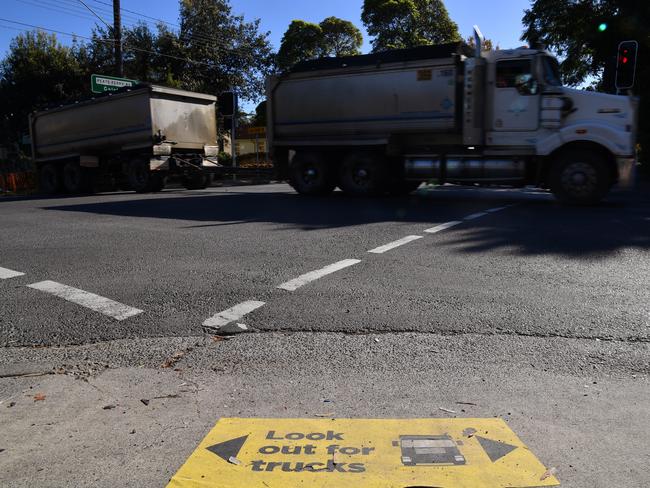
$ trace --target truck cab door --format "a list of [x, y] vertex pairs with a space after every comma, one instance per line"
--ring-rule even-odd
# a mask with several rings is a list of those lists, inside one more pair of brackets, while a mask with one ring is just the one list
[[540, 99], [539, 93], [540, 89], [533, 70], [533, 58], [498, 60], [495, 67], [495, 81], [494, 86], [492, 131], [532, 131], [537, 130], [539, 123]]

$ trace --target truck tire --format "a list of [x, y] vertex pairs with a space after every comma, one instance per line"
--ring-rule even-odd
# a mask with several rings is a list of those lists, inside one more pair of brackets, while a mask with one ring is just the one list
[[188, 190], [195, 190], [204, 189], [209, 186], [210, 180], [210, 175], [201, 173], [194, 173], [189, 175], [188, 175], [183, 178], [183, 186]]
[[163, 190], [166, 184], [166, 179], [165, 175], [159, 172], [154, 172], [151, 176], [150, 192], [159, 192]]
[[39, 172], [39, 188], [41, 192], [51, 195], [60, 193], [62, 188], [62, 180], [59, 168], [54, 164], [49, 163], [41, 166]]
[[80, 166], [77, 162], [67, 162], [63, 168], [63, 186], [66, 192], [74, 194], [89, 192], [91, 187], [90, 180], [90, 175], [88, 171]]
[[289, 168], [289, 183], [298, 193], [306, 195], [325, 195], [330, 193], [336, 188], [335, 175], [332, 166], [327, 164], [322, 156], [316, 153], [302, 151], [295, 154]]
[[138, 193], [145, 193], [152, 190], [153, 176], [151, 170], [150, 172], [149, 163], [145, 160], [133, 160], [128, 167], [128, 180], [130, 188]]
[[411, 181], [402, 179], [391, 183], [389, 187], [389, 191], [390, 195], [397, 196], [403, 196], [411, 193], [416, 190], [421, 186], [422, 182], [420, 181]]
[[550, 188], [558, 200], [564, 203], [576, 205], [592, 205], [598, 203], [607, 193], [612, 183], [606, 160], [599, 152], [591, 150], [572, 150], [561, 153], [554, 162], [550, 172]]
[[343, 191], [351, 195], [360, 196], [365, 196], [378, 195], [387, 191], [388, 175], [388, 167], [385, 158], [379, 153], [369, 152], [357, 152], [349, 154], [344, 160], [340, 168], [339, 175], [339, 185]]

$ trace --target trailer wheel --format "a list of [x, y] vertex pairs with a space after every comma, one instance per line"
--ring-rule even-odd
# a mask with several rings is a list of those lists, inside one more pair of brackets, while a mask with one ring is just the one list
[[422, 183], [421, 181], [411, 181], [402, 179], [398, 181], [391, 184], [389, 188], [389, 194], [395, 196], [400, 196], [407, 195], [418, 189]]
[[348, 194], [361, 196], [376, 195], [380, 194], [387, 190], [388, 172], [388, 165], [382, 154], [370, 152], [355, 152], [347, 156], [342, 163], [339, 174], [339, 186]]
[[316, 153], [302, 151], [295, 154], [289, 168], [289, 183], [298, 193], [308, 195], [325, 195], [331, 193], [336, 186], [335, 177], [332, 167], [325, 162], [322, 156]]
[[189, 175], [188, 175], [183, 178], [183, 186], [188, 190], [195, 190], [204, 189], [209, 186], [210, 182], [210, 175], [201, 173], [194, 173]]
[[155, 192], [159, 192], [163, 190], [166, 184], [166, 179], [165, 175], [159, 172], [155, 172], [149, 177], [151, 178], [150, 191]]
[[561, 154], [553, 164], [550, 174], [550, 187], [557, 199], [564, 203], [579, 205], [589, 205], [598, 203], [606, 194], [611, 186], [611, 177], [608, 171], [606, 162], [600, 153], [590, 150], [571, 150]]
[[66, 192], [75, 194], [90, 191], [90, 174], [76, 162], [67, 162], [63, 168], [63, 186]]
[[39, 174], [39, 185], [40, 191], [46, 194], [56, 194], [61, 192], [61, 177], [59, 169], [56, 165], [51, 163], [49, 164], [45, 164], [40, 167]]
[[151, 191], [152, 183], [152, 174], [149, 167], [149, 163], [144, 160], [134, 160], [129, 164], [128, 171], [128, 180], [130, 188], [139, 193], [143, 193]]

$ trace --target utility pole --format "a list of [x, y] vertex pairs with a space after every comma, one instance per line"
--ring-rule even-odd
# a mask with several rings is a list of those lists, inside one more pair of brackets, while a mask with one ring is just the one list
[[116, 77], [123, 77], [124, 73], [123, 72], [122, 43], [121, 16], [120, 0], [113, 0], [113, 11], [114, 23], [113, 30], [115, 62]]

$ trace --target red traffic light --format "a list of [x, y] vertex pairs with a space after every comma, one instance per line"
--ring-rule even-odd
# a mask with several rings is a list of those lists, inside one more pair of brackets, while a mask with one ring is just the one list
[[637, 54], [638, 50], [638, 43], [633, 40], [620, 42], [618, 49], [616, 80], [615, 87], [620, 90], [634, 87]]

